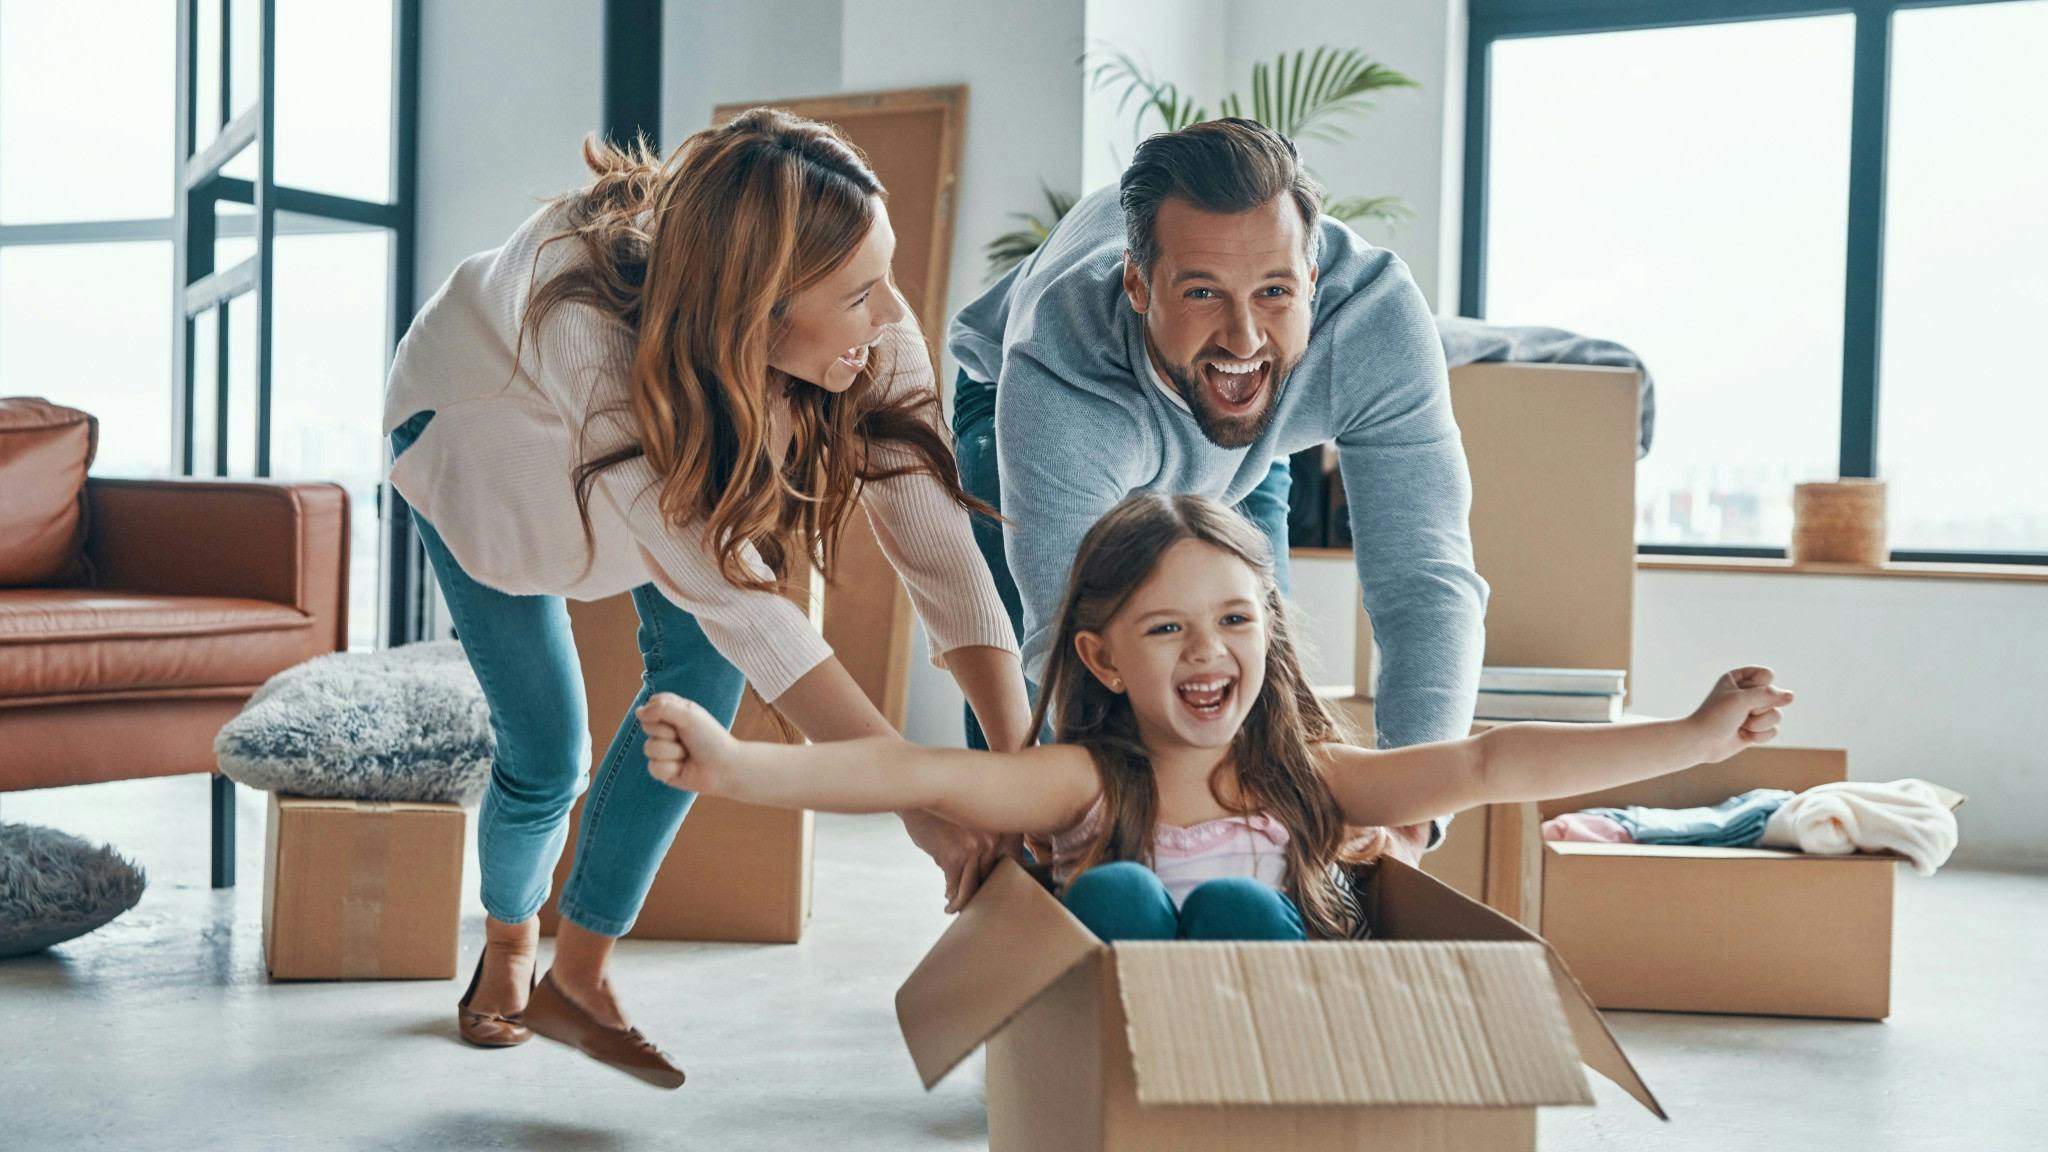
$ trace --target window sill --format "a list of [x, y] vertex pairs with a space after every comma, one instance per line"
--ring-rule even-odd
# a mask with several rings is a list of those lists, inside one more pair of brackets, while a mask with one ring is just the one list
[[[1638, 572], [1695, 572], [1936, 580], [1980, 581], [2048, 584], [2048, 565], [1892, 562], [1875, 569], [1855, 565], [1815, 563], [1795, 564], [1785, 559], [1713, 556], [1709, 557], [1638, 554], [1635, 565]], [[1351, 559], [1351, 550], [1346, 548], [1291, 548], [1292, 558], [1316, 560]]]
[[1904, 579], [1980, 581], [2048, 584], [2048, 566], [2027, 565], [1912, 562], [1890, 562], [1876, 568], [1846, 564], [1812, 563], [1796, 564], [1787, 559], [1734, 557], [1701, 557], [1639, 554], [1636, 559], [1636, 571], [1710, 572], [1748, 574], [1775, 574]]

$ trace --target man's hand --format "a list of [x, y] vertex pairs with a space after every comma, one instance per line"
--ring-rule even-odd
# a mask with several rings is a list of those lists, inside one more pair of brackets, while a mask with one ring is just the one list
[[1021, 840], [1014, 836], [999, 836], [970, 830], [927, 811], [918, 810], [899, 814], [913, 843], [930, 855], [945, 873], [947, 897], [946, 911], [953, 914], [966, 906], [987, 874], [1006, 853], [1014, 855]]
[[1431, 825], [1426, 823], [1384, 829], [1383, 852], [1419, 869], [1431, 837]]

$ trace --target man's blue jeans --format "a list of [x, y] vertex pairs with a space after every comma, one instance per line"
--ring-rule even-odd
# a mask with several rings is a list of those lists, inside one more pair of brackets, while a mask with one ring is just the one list
[[[506, 594], [482, 585], [461, 569], [432, 524], [416, 513], [414, 519], [461, 641], [488, 703], [496, 744], [490, 782], [477, 817], [482, 901], [490, 917], [509, 924], [531, 919], [545, 902], [576, 797], [584, 788], [590, 748], [584, 688], [565, 601], [557, 596]], [[695, 795], [659, 783], [647, 772], [643, 731], [629, 709], [590, 782], [574, 860], [558, 906], [564, 918], [594, 932], [618, 937], [629, 929]], [[744, 684], [742, 673], [715, 650], [693, 616], [673, 605], [650, 583], [631, 592], [639, 617], [638, 644], [643, 660], [643, 685], [633, 709], [654, 692], [670, 691], [695, 701], [726, 725], [733, 721]], [[410, 447], [434, 415], [425, 411], [392, 432], [394, 458]]]
[[[956, 380], [953, 422], [954, 444], [962, 485], [971, 494], [1000, 511], [1002, 506], [995, 435], [996, 385], [970, 379], [963, 371]], [[1265, 479], [1237, 505], [1237, 511], [1266, 532], [1273, 551], [1276, 578], [1283, 593], [1289, 589], [1288, 517], [1291, 474], [1288, 457], [1276, 457]], [[1020, 596], [1006, 560], [1001, 523], [977, 513], [972, 518], [974, 539], [992, 574], [1018, 640], [1022, 640], [1022, 609]], [[970, 706], [964, 709], [967, 744], [971, 748], [986, 749], [986, 739]], [[1025, 668], [1025, 678], [1034, 685], [1039, 679], [1039, 669]]]
[[1287, 896], [1245, 875], [1208, 880], [1195, 887], [1177, 910], [1158, 874], [1138, 863], [1125, 861], [1094, 867], [1073, 880], [1062, 898], [1068, 909], [1102, 940], [1306, 940], [1306, 929], [1297, 909]]

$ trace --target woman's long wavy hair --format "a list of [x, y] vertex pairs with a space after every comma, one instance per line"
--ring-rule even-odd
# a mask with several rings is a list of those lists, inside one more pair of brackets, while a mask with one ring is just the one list
[[1226, 758], [1209, 780], [1210, 793], [1224, 809], [1246, 814], [1263, 812], [1277, 819], [1290, 833], [1284, 889], [1295, 902], [1312, 937], [1347, 938], [1356, 932], [1360, 917], [1348, 884], [1339, 883], [1332, 866], [1363, 861], [1346, 848], [1346, 826], [1340, 809], [1317, 768], [1312, 745], [1344, 738], [1339, 724], [1315, 695], [1300, 667], [1265, 536], [1232, 510], [1206, 497], [1144, 494], [1127, 497], [1093, 526], [1080, 546], [1061, 607], [1032, 725], [1035, 732], [1051, 717], [1056, 742], [1077, 744], [1089, 750], [1101, 778], [1105, 815], [1100, 834], [1084, 846], [1072, 874], [1109, 862], [1131, 860], [1151, 866], [1158, 805], [1157, 784], [1128, 697], [1108, 690], [1081, 661], [1074, 640], [1079, 632], [1102, 632], [1175, 543], [1198, 540], [1235, 556], [1258, 574], [1268, 629], [1264, 682]]
[[[660, 512], [677, 527], [699, 519], [725, 579], [736, 586], [771, 590], [786, 583], [799, 556], [828, 575], [862, 484], [917, 472], [929, 473], [966, 509], [993, 512], [961, 489], [951, 448], [938, 430], [936, 389], [883, 402], [881, 381], [903, 368], [899, 355], [929, 355], [922, 346], [893, 357], [882, 340], [852, 386], [840, 394], [801, 384], [768, 365], [793, 297], [834, 272], [853, 254], [884, 211], [885, 191], [860, 151], [828, 126], [772, 108], [756, 108], [689, 138], [664, 162], [642, 141], [626, 149], [586, 138], [583, 155], [596, 180], [557, 201], [565, 227], [543, 244], [574, 243], [582, 256], [532, 288], [519, 337], [536, 339], [549, 312], [566, 303], [588, 304], [620, 322], [635, 335], [635, 351], [626, 371], [633, 442], [579, 461], [573, 474], [587, 541], [591, 540], [590, 491], [602, 471], [643, 455], [660, 478]], [[771, 460], [769, 413], [783, 396], [794, 419], [787, 459]], [[770, 571], [765, 578], [746, 561], [750, 545]]]

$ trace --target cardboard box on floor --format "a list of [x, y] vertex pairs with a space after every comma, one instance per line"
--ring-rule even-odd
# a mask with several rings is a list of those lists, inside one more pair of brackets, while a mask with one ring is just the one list
[[465, 848], [465, 812], [459, 805], [322, 799], [270, 795], [265, 846], [263, 937], [267, 970], [273, 979], [449, 979], [457, 974], [458, 934]]
[[[1570, 842], [1544, 844], [1540, 920], [1544, 934], [1570, 965], [1597, 1006], [1615, 1009], [1881, 1019], [1889, 1015], [1896, 854], [1821, 856], [1785, 851]], [[1675, 808], [1715, 804], [1753, 788], [1805, 789], [1848, 778], [1846, 751], [1759, 745], [1725, 761], [1616, 789], [1546, 802], [1538, 807], [1543, 818], [1593, 807], [1638, 805]]]
[[[758, 807], [719, 798], [698, 797], [656, 875], [630, 938], [781, 943], [798, 941], [810, 916], [814, 818], [811, 812]], [[591, 733], [599, 757], [640, 691], [643, 662], [636, 640], [638, 616], [628, 595], [569, 605], [588, 701]], [[732, 731], [746, 739], [795, 742], [799, 739], [749, 687], [743, 698]], [[539, 914], [543, 935], [556, 932], [560, 919], [557, 902], [573, 860], [583, 802], [580, 798], [572, 813], [568, 844], [556, 866], [550, 896]]]
[[927, 1089], [986, 1041], [990, 1152], [1199, 1152], [1206, 1149], [1534, 1149], [1537, 1106], [1593, 1103], [1579, 1061], [1608, 1076], [1661, 1118], [1664, 1114], [1558, 956], [1531, 932], [1413, 869], [1389, 860], [1370, 870], [1360, 889], [1376, 938], [1367, 942], [1102, 943], [1020, 867], [1005, 861], [896, 994], [898, 1022]]

